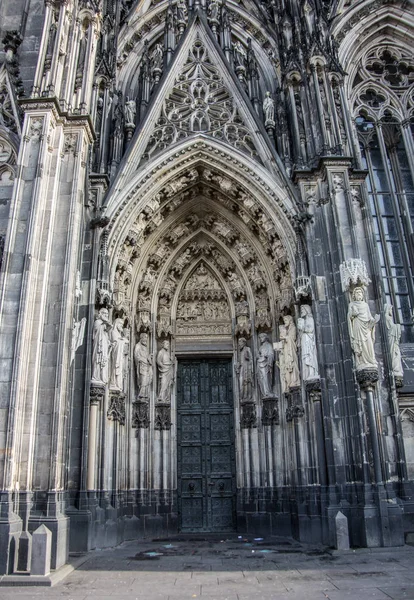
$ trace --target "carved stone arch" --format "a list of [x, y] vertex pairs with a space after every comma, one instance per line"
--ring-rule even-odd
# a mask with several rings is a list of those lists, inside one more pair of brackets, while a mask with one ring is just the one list
[[399, 120], [404, 118], [404, 108], [401, 104], [400, 98], [390, 89], [372, 80], [367, 80], [358, 84], [353, 91], [350, 99], [353, 117], [356, 117], [363, 110], [371, 117], [375, 119], [381, 119], [386, 110], [391, 110]]
[[280, 238], [284, 241], [291, 264], [294, 264], [295, 248], [295, 234], [293, 226], [293, 217], [298, 211], [296, 204], [292, 200], [289, 187], [284, 187], [266, 170], [257, 165], [253, 165], [236, 151], [232, 154], [217, 141], [197, 140], [185, 140], [179, 148], [167, 151], [155, 159], [153, 164], [147, 165], [128, 181], [114, 183], [113, 193], [109, 193], [105, 206], [106, 214], [110, 220], [109, 231], [109, 246], [112, 250], [119, 245], [130, 229], [137, 213], [142, 211], [150, 200], [167, 185], [169, 181], [183, 173], [187, 169], [200, 163], [215, 169], [237, 185], [249, 190], [258, 206], [267, 210]]

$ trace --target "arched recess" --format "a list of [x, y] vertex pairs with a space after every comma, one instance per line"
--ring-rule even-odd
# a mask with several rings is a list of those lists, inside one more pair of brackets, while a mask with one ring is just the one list
[[[129, 378], [125, 393], [132, 408], [131, 426], [139, 433], [131, 438], [130, 456], [132, 488], [174, 489], [176, 484], [175, 457], [175, 389], [172, 385], [170, 402], [164, 404], [159, 400], [160, 384], [157, 357], [167, 339], [172, 356], [224, 353], [236, 365], [239, 357], [238, 340], [245, 337], [255, 362], [259, 349], [259, 334], [266, 333], [270, 341], [276, 343], [279, 317], [292, 309], [296, 251], [295, 202], [288, 189], [281, 187], [269, 171], [252, 159], [219, 143], [199, 136], [184, 142], [158, 157], [150, 164], [143, 164], [121, 189], [116, 183], [108, 195], [104, 214], [110, 219], [102, 237], [97, 287], [97, 306], [110, 306], [112, 322], [121, 317], [130, 329]], [[239, 446], [243, 427], [254, 427], [240, 455], [252, 454], [257, 462], [254, 466], [238, 465], [238, 486], [260, 486], [280, 475], [265, 473], [272, 461], [265, 458], [265, 452], [273, 453], [272, 447], [259, 447], [259, 429], [262, 425], [262, 402], [257, 384], [247, 411], [243, 412], [238, 396], [236, 370], [234, 376], [235, 428]], [[148, 352], [153, 354], [153, 376], [150, 396], [142, 400], [132, 352], [143, 334], [147, 334]], [[280, 381], [276, 369], [272, 384], [275, 397], [280, 395]], [[192, 277], [198, 277], [199, 285], [187, 287]], [[192, 308], [181, 309], [181, 300], [192, 304]], [[206, 282], [206, 272], [213, 283], [210, 290]], [[275, 411], [269, 422], [277, 422]], [[193, 340], [192, 350], [186, 340]]]

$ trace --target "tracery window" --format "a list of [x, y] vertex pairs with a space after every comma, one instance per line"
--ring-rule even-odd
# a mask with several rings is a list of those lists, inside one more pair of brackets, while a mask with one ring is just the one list
[[414, 113], [414, 58], [397, 48], [381, 46], [368, 53], [354, 80], [353, 101], [353, 111], [361, 153], [361, 166], [368, 171], [367, 182], [370, 208], [373, 220], [374, 231], [379, 253], [380, 264], [387, 301], [394, 306], [395, 319], [402, 325], [402, 342], [414, 342], [414, 234], [414, 151], [413, 130], [410, 121]]

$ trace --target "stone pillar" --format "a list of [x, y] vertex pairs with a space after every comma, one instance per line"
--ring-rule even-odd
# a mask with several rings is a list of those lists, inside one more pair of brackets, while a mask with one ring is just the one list
[[87, 462], [87, 490], [96, 490], [96, 479], [97, 475], [96, 468], [97, 450], [97, 436], [98, 422], [99, 406], [103, 404], [105, 391], [105, 387], [91, 386], [90, 393], [89, 429], [88, 451]]
[[52, 533], [45, 525], [41, 525], [33, 534], [32, 539], [31, 571], [31, 575], [46, 576], [50, 574], [51, 562]]

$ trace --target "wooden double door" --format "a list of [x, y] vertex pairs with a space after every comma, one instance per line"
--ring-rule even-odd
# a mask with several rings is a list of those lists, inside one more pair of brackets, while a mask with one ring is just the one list
[[234, 424], [232, 382], [232, 365], [230, 360], [222, 359], [207, 359], [205, 360], [183, 360], [178, 362], [177, 397], [178, 418], [177, 423], [178, 445], [178, 507], [181, 532], [225, 532], [235, 530], [235, 508], [236, 494], [235, 469]]

